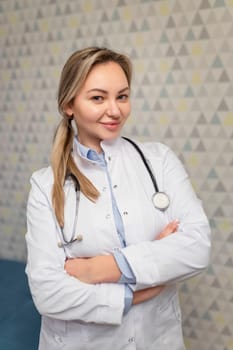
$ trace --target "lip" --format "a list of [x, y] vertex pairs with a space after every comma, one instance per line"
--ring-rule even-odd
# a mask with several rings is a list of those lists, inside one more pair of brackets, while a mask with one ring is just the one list
[[101, 122], [101, 126], [102, 125], [109, 130], [113, 130], [117, 129], [120, 125], [120, 122]]

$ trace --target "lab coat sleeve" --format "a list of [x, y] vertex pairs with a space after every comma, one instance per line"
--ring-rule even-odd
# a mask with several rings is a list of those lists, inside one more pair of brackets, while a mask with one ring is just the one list
[[[191, 277], [201, 272], [208, 266], [210, 251], [210, 229], [208, 221], [202, 207], [201, 201], [197, 197], [193, 189], [187, 174], [179, 160], [170, 149], [163, 145], [162, 165], [162, 174], [163, 184], [158, 185], [170, 196], [170, 206], [166, 213], [168, 222], [175, 219], [181, 221], [177, 232], [160, 240], [148, 241], [143, 242], [123, 248], [122, 251], [130, 265], [133, 272], [136, 278], [136, 284], [131, 286], [133, 290], [138, 290], [153, 286], [177, 282]], [[153, 168], [153, 160], [151, 164]], [[155, 173], [157, 169], [153, 169]]]
[[63, 248], [58, 248], [57, 223], [46, 192], [33, 177], [31, 181], [32, 185], [28, 200], [27, 213], [27, 229], [26, 240], [28, 252], [28, 257], [26, 270], [33, 299], [38, 311], [43, 315], [58, 319], [67, 320], [80, 320], [88, 323], [90, 322], [102, 324], [121, 324], [124, 308], [125, 286], [118, 284], [99, 284], [93, 285], [83, 283], [77, 279], [68, 275], [64, 269], [65, 256]]

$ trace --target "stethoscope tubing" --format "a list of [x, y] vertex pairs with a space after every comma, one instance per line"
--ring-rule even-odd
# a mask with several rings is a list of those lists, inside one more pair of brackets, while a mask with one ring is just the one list
[[[139, 154], [148, 172], [154, 187], [155, 191], [155, 192], [152, 197], [152, 201], [155, 208], [159, 210], [164, 211], [169, 207], [170, 202], [169, 198], [167, 194], [163, 192], [160, 192], [154, 175], [142, 151], [136, 143], [130, 139], [126, 137], [122, 137], [124, 139], [132, 144]], [[72, 233], [71, 240], [67, 241], [65, 237], [64, 231], [64, 227], [60, 227], [63, 242], [58, 242], [58, 246], [64, 248], [70, 244], [78, 240], [75, 236], [75, 232], [78, 219], [78, 211], [80, 196], [80, 185], [78, 180], [73, 174], [69, 174], [65, 177], [67, 178], [69, 177], [73, 180], [74, 184], [76, 193], [76, 210], [75, 219], [74, 221]], [[162, 203], [165, 201], [165, 204], [162, 204], [161, 203], [160, 196], [162, 200]], [[156, 200], [156, 196], [157, 196], [158, 200]], [[158, 202], [157, 206], [156, 202]]]

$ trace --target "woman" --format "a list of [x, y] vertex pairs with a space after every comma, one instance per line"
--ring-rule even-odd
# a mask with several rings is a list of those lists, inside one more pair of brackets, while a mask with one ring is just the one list
[[[27, 212], [28, 228], [26, 238], [28, 250], [28, 261], [26, 270], [34, 302], [42, 316], [39, 350], [63, 349], [74, 350], [111, 349], [113, 345], [116, 350], [127, 349], [153, 350], [158, 349], [185, 350], [182, 334], [180, 309], [177, 293], [177, 283], [201, 272], [208, 264], [210, 245], [208, 221], [180, 162], [168, 147], [159, 143], [138, 144], [139, 150], [127, 140], [120, 137], [121, 130], [130, 113], [131, 63], [127, 57], [107, 49], [94, 47], [75, 52], [67, 61], [62, 71], [58, 94], [58, 107], [63, 118], [55, 134], [50, 167], [35, 172], [32, 176]], [[155, 197], [152, 204], [152, 196], [155, 190], [147, 169], [139, 153], [141, 149], [155, 177], [158, 187], [163, 194]]]

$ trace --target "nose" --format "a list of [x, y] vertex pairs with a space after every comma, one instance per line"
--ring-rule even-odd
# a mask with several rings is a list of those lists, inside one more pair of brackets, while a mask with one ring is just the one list
[[120, 110], [119, 106], [116, 100], [111, 100], [109, 101], [108, 102], [107, 109], [106, 111], [107, 115], [113, 118], [119, 118], [121, 113]]

